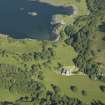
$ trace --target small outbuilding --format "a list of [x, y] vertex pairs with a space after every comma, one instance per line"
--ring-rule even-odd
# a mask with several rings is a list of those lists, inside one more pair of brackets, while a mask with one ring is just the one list
[[78, 68], [74, 66], [63, 66], [60, 70], [60, 72], [62, 75], [69, 76], [74, 74], [74, 72], [78, 72]]

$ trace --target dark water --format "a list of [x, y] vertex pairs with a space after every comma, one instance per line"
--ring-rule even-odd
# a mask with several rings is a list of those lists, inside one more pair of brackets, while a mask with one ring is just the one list
[[[12, 37], [20, 39], [27, 38], [33, 38], [44, 39], [48, 39], [50, 36], [50, 31], [51, 25], [50, 23], [52, 15], [58, 14], [71, 15], [73, 12], [73, 8], [71, 7], [70, 6], [69, 11], [67, 10], [62, 6], [54, 6], [46, 3], [42, 3], [38, 1], [24, 0], [0, 0], [0, 33], [7, 34], [11, 36]], [[34, 16], [30, 15], [28, 15], [28, 12], [34, 12], [34, 11], [39, 15]]]
[[105, 32], [105, 22], [103, 22], [99, 27], [99, 31], [104, 32]]

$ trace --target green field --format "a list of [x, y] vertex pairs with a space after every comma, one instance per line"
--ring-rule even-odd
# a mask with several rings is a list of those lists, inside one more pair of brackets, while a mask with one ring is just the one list
[[94, 59], [95, 62], [102, 63], [104, 66], [105, 64], [104, 58], [105, 56], [105, 47], [104, 47], [105, 45], [105, 41], [103, 39], [105, 35], [104, 32], [100, 32], [98, 31], [94, 33], [93, 36], [91, 43], [91, 50], [95, 53], [94, 56], [95, 54]]
[[[42, 46], [44, 45], [46, 49], [50, 47], [54, 49], [54, 54], [55, 52], [54, 58], [53, 56], [52, 60], [50, 64], [49, 62], [46, 68], [48, 70], [50, 69], [55, 70], [53, 69], [57, 70], [58, 63], [60, 63], [64, 65], [74, 65], [72, 59], [76, 57], [77, 55], [73, 48], [72, 47], [67, 45], [62, 41], [56, 43], [54, 42], [45, 41], [31, 40], [17, 40], [9, 38], [1, 37], [0, 40], [0, 50], [1, 48], [0, 57], [0, 64], [7, 64], [17, 66], [23, 68], [24, 68], [24, 64], [28, 64], [29, 69], [32, 64], [37, 64], [35, 65], [39, 64], [41, 65], [41, 69], [44, 70], [45, 68], [45, 66], [43, 66], [43, 63], [47, 61], [45, 60], [30, 60], [25, 62], [18, 56], [20, 56], [24, 53], [37, 52], [42, 52]], [[5, 101], [3, 100], [14, 101], [21, 96], [25, 96], [23, 94], [21, 95], [16, 93], [12, 93], [10, 92], [6, 89], [1, 88], [0, 91], [0, 100]], [[2, 51], [4, 51], [4, 56], [2, 55]]]
[[10, 101], [14, 101], [19, 98], [19, 97], [23, 95], [24, 94], [20, 95], [19, 93], [13, 93], [9, 92], [9, 90], [2, 88], [0, 88], [0, 101], [6, 101], [4, 100]]
[[[101, 89], [100, 91], [99, 86], [103, 84], [104, 86], [104, 83], [98, 81], [92, 80], [90, 80], [87, 76], [79, 75], [80, 76], [76, 75], [68, 77], [64, 76], [61, 75], [56, 73], [56, 72], [51, 71], [47, 71], [45, 72], [44, 73], [45, 77], [44, 84], [49, 88], [47, 89], [51, 88], [51, 84], [54, 84], [60, 87], [62, 93], [71, 97], [75, 97], [78, 98], [84, 102], [87, 103], [91, 102], [93, 100], [102, 100], [100, 101], [105, 102], [105, 94], [101, 92]], [[77, 87], [77, 91], [76, 92], [72, 92], [70, 89], [70, 85], [71, 86], [74, 85]], [[85, 90], [87, 93], [86, 97], [85, 95], [84, 97], [81, 93], [82, 90]]]
[[[77, 54], [72, 46], [66, 44], [63, 39], [61, 39], [57, 42], [41, 40], [31, 39], [18, 40], [13, 38], [0, 36], [0, 64], [4, 64], [11, 65], [18, 67], [17, 66], [25, 70], [25, 64], [30, 71], [30, 67], [34, 64], [40, 66], [41, 71], [43, 71], [44, 75], [44, 79], [42, 80], [37, 80], [44, 84], [48, 90], [52, 89], [50, 84], [53, 84], [57, 86], [61, 89], [61, 94], [69, 96], [75, 98], [77, 98], [86, 103], [90, 103], [94, 100], [99, 100], [103, 102], [105, 102], [105, 93], [104, 93], [100, 90], [99, 86], [105, 84], [102, 82], [97, 80], [93, 80], [89, 79], [87, 75], [79, 75], [67, 76], [63, 76], [57, 72], [58, 68], [59, 63], [60, 64], [64, 66], [74, 66], [73, 59], [77, 57], [78, 54]], [[77, 2], [77, 0], [39, 0], [42, 2], [46, 2], [51, 4], [54, 5], [74, 6], [77, 10], [77, 14], [76, 14], [72, 16], [65, 16], [57, 15], [60, 19], [64, 20], [65, 24], [65, 25], [73, 23], [75, 19], [79, 16], [87, 15], [89, 12], [87, 8], [85, 0], [80, 0], [80, 2]], [[94, 61], [96, 62], [103, 63], [105, 64], [104, 57], [101, 55], [104, 55], [105, 50], [103, 45], [105, 45], [104, 41], [102, 41], [104, 34], [100, 32], [96, 32], [95, 34], [94, 32], [93, 38], [91, 42], [91, 50], [95, 50], [93, 51], [97, 53], [94, 57]], [[0, 91], [0, 101], [14, 101], [21, 97], [26, 95], [26, 93], [22, 94], [15, 92], [13, 93], [6, 89], [1, 86]], [[34, 58], [32, 54], [35, 53], [43, 53], [43, 47], [46, 52], [49, 48], [53, 49], [54, 54], [53, 57], [49, 58], [50, 57], [43, 59], [32, 59]], [[17, 82], [21, 81], [21, 78], [23, 76], [22, 80], [23, 78], [24, 80], [24, 72], [22, 75], [18, 74], [17, 77], [14, 77], [14, 73], [9, 79], [14, 79], [14, 80], [18, 78], [20, 80]], [[73, 85], [78, 89], [74, 93], [69, 87]], [[30, 80], [36, 80], [35, 76], [27, 78]], [[86, 95], [85, 96], [81, 93], [82, 89], [86, 91]], [[25, 53], [26, 55], [24, 56], [28, 59], [27, 60], [23, 60], [22, 58]], [[97, 39], [95, 36], [97, 33]], [[45, 53], [46, 57], [48, 53]], [[4, 73], [2, 70], [0, 71]], [[102, 50], [102, 52], [100, 51], [99, 50]], [[99, 52], [97, 52], [98, 49]]]
[[[46, 70], [45, 69], [44, 76], [44, 80], [42, 82], [44, 83], [48, 90], [51, 89], [51, 84], [53, 84], [60, 87], [61, 93], [61, 94], [68, 95], [68, 96], [77, 98], [81, 100], [86, 103], [89, 103], [94, 100], [99, 100], [103, 102], [105, 102], [104, 97], [105, 99], [105, 94], [101, 91], [99, 87], [100, 85], [104, 85], [105, 84], [99, 81], [91, 80], [86, 76], [80, 75], [69, 76], [71, 77], [69, 77], [63, 76], [51, 70], [52, 71]], [[12, 93], [6, 89], [1, 88], [0, 91], [0, 100], [4, 101], [6, 100], [10, 101], [14, 101], [19, 98], [19, 97], [27, 95], [25, 94], [27, 93], [22, 94], [18, 93]], [[76, 86], [77, 90], [74, 92], [70, 90], [70, 86], [72, 86], [72, 85]], [[86, 91], [86, 96], [82, 95], [81, 91], [84, 90]]]
[[[17, 40], [11, 39], [1, 38], [0, 41], [0, 49], [5, 50], [5, 53], [7, 53], [7, 56], [5, 56], [1, 57], [0, 63], [9, 64], [21, 65], [24, 64], [22, 60], [17, 56], [20, 55], [24, 53], [37, 52], [41, 52], [42, 50], [43, 44], [46, 48], [46, 49], [50, 47], [53, 48], [55, 54], [53, 58], [51, 59], [53, 59], [51, 65], [52, 67], [57, 66], [57, 63], [60, 63], [66, 65], [73, 65], [72, 59], [76, 57], [77, 55], [73, 48], [72, 47], [67, 45], [62, 41], [56, 43], [54, 42], [46, 41], [30, 40]], [[42, 63], [47, 61], [44, 60], [40, 60], [36, 61], [38, 60], [34, 61], [36, 60], [33, 60], [25, 62], [26, 63], [29, 65], [29, 64], [38, 63]], [[57, 46], [55, 47], [54, 48], [54, 43]]]
[[[76, 57], [77, 55], [72, 47], [67, 45], [62, 41], [56, 42], [58, 43], [46, 41], [29, 40], [14, 40], [10, 38], [11, 39], [1, 38], [0, 39], [0, 49], [5, 49], [5, 53], [8, 55], [3, 57], [1, 55], [0, 58], [0, 63], [3, 64], [8, 64], [17, 65], [21, 67], [23, 67], [24, 63], [28, 64], [29, 67], [32, 64], [41, 64], [44, 72], [44, 81], [42, 81], [49, 90], [51, 88], [50, 85], [50, 84], [54, 84], [60, 87], [63, 94], [65, 94], [71, 97], [75, 97], [78, 98], [83, 101], [88, 103], [94, 99], [103, 101], [104, 102], [105, 102], [104, 97], [105, 99], [105, 94], [100, 91], [99, 86], [103, 84], [104, 83], [98, 82], [100, 81], [95, 81], [91, 80], [86, 76], [81, 75], [79, 76], [69, 76], [71, 77], [61, 76], [61, 75], [54, 72], [56, 70], [58, 62], [66, 66], [71, 65], [73, 65], [72, 59]], [[51, 47], [54, 49], [55, 55], [52, 59], [52, 61], [49, 65], [48, 63], [48, 67], [44, 67], [42, 64], [46, 61], [41, 60], [37, 61], [34, 60], [25, 62], [20, 59], [17, 55], [18, 54], [22, 55], [21, 54], [26, 52], [41, 51], [42, 49], [43, 44], [44, 44], [46, 48]], [[0, 100], [5, 100], [5, 99], [9, 100], [13, 100], [22, 95], [20, 95], [16, 93], [12, 94], [7, 90], [0, 89], [3, 91], [0, 91], [2, 96], [1, 98], [0, 96]], [[70, 89], [71, 84], [72, 85], [74, 85], [77, 87], [77, 91], [76, 92], [72, 92]], [[87, 96], [83, 96], [81, 93], [82, 90], [86, 90], [87, 94]], [[55, 46], [56, 44], [56, 48]]]

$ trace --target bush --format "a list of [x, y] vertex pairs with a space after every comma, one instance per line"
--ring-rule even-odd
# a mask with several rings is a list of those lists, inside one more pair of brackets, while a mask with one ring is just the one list
[[71, 87], [70, 85], [70, 90], [74, 92], [75, 92], [77, 91], [77, 87], [73, 85]]
[[84, 90], [82, 90], [81, 93], [84, 97], [85, 96], [87, 95], [87, 92]]
[[101, 91], [104, 92], [105, 92], [105, 85], [101, 85], [100, 88]]

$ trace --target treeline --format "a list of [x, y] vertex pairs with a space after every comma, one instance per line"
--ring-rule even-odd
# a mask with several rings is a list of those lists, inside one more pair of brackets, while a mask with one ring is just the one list
[[[105, 13], [104, 15], [105, 9], [105, 0], [87, 0], [87, 4], [90, 11], [90, 14], [86, 16], [82, 16], [77, 18], [77, 19], [74, 23], [73, 25], [68, 25], [65, 29], [65, 33], [66, 33], [68, 37], [65, 41], [67, 44], [72, 45], [78, 54], [77, 58], [74, 59], [74, 61], [75, 65], [79, 67], [81, 71], [89, 75], [90, 78], [98, 79], [104, 81], [105, 81], [105, 77], [100, 69], [100, 63], [97, 63], [93, 61], [93, 58], [95, 55], [94, 51], [91, 49], [91, 45], [92, 37], [94, 33], [98, 29], [100, 24], [104, 21], [105, 21]], [[100, 51], [99, 49], [98, 51]]]
[[0, 88], [8, 89], [10, 93], [16, 93], [16, 92], [22, 95], [23, 93], [24, 95], [19, 97], [15, 102], [3, 101], [5, 102], [0, 102], [0, 105], [86, 105], [79, 100], [75, 98], [69, 98], [71, 97], [61, 95], [61, 91], [59, 87], [53, 84], [51, 84], [52, 89], [51, 90], [47, 90], [43, 83], [40, 81], [44, 79], [43, 74], [40, 68], [40, 66], [34, 64], [29, 68], [28, 69], [26, 64], [25, 67], [23, 69], [19, 67], [7, 64], [0, 64]]
[[99, 101], [94, 101], [96, 100], [93, 101], [89, 104], [88, 103], [86, 104], [77, 99], [68, 97], [69, 96], [62, 95], [64, 96], [59, 95], [59, 93], [55, 93], [54, 90], [52, 91], [47, 91], [44, 97], [40, 98], [36, 97], [38, 98], [34, 97], [29, 97], [27, 96], [21, 97], [17, 100], [14, 102], [8, 101], [0, 102], [0, 105], [101, 105], [105, 105], [103, 102]]
[[95, 12], [105, 9], [105, 0], [86, 0], [88, 8], [91, 12]]
[[37, 60], [43, 60], [50, 59], [54, 56], [54, 52], [53, 48], [46, 48], [48, 49], [44, 49], [40, 52], [36, 52], [24, 53], [20, 55], [19, 55], [22, 60], [24, 61]]
[[[12, 92], [16, 91], [21, 93], [22, 91], [24, 94], [24, 91], [27, 92], [27, 87], [28, 89], [30, 85], [31, 86], [34, 80], [36, 81], [40, 80], [43, 80], [44, 76], [43, 78], [43, 73], [40, 69], [40, 66], [34, 64], [29, 68], [28, 69], [26, 65], [25, 64], [25, 68], [22, 69], [22, 68], [15, 66], [7, 64], [0, 64], [0, 86], [1, 88], [5, 88]], [[33, 80], [32, 78], [33, 76]], [[34, 82], [36, 83], [38, 82]]]
[[14, 102], [4, 101], [6, 102], [1, 102], [0, 105], [87, 105], [83, 103], [80, 101], [80, 100], [68, 97], [69, 96], [61, 96], [57, 94], [55, 94], [55, 93], [51, 91], [47, 91], [45, 97], [41, 98], [41, 99], [33, 97], [26, 97], [28, 96], [22, 97]]
[[[32, 64], [30, 68], [26, 65], [24, 65], [24, 68], [21, 68], [17, 66], [6, 64], [0, 64], [0, 88], [8, 89], [10, 93], [16, 94], [14, 93], [18, 92], [16, 93], [20, 94], [20, 98], [16, 99], [15, 103], [7, 100], [0, 102], [0, 105], [89, 105], [84, 103], [83, 102], [76, 98], [72, 98], [62, 94], [62, 93], [59, 87], [53, 84], [51, 84], [51, 90], [46, 89], [45, 85], [42, 82], [42, 81], [44, 78], [42, 70], [40, 69], [40, 65], [38, 65]], [[99, 102], [100, 104], [101, 105], [105, 105], [100, 103], [102, 103], [101, 101], [97, 102], [95, 101], [90, 104], [91, 105], [98, 105]], [[76, 90], [78, 88], [72, 85], [71, 87], [70, 85], [70, 88], [74, 93]], [[105, 86], [103, 85], [102, 85], [99, 87], [102, 92], [105, 92]], [[84, 96], [86, 96], [87, 92], [84, 90], [82, 90], [81, 93]]]

